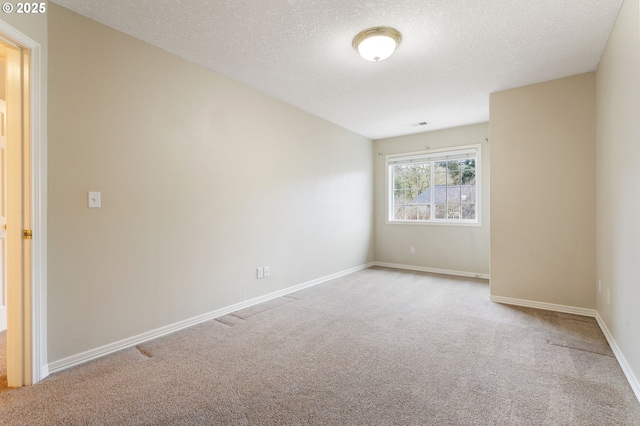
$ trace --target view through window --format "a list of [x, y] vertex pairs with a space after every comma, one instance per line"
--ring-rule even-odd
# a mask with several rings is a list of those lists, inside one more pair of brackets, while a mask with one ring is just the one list
[[389, 180], [389, 222], [431, 222], [478, 223], [478, 157], [479, 147], [474, 146], [442, 151], [436, 151], [387, 157]]

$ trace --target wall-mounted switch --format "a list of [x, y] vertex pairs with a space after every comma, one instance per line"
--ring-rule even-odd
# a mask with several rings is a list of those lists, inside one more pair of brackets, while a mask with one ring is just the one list
[[413, 254], [411, 255], [415, 254], [415, 247], [410, 247], [410, 254]]
[[264, 266], [264, 276], [265, 278], [270, 276], [270, 267], [268, 266]]
[[88, 207], [91, 208], [101, 208], [101, 193], [99, 192], [94, 192], [90, 191], [89, 193], [88, 191]]
[[257, 270], [257, 278], [260, 279], [264, 278], [264, 268], [262, 267], [258, 267]]

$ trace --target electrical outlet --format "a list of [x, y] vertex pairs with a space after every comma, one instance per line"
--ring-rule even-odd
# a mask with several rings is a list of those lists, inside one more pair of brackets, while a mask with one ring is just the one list
[[598, 280], [598, 293], [601, 293], [602, 287], [602, 285], [601, 280]]
[[268, 266], [264, 266], [264, 276], [265, 278], [270, 276], [270, 267]]
[[414, 255], [415, 253], [415, 247], [410, 247], [410, 254]]
[[258, 267], [257, 270], [257, 278], [260, 279], [264, 278], [264, 268], [262, 267]]

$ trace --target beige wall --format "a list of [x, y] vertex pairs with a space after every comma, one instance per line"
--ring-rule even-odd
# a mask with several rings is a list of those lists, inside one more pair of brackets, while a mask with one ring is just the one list
[[[361, 265], [373, 260], [372, 235], [373, 169], [371, 141], [58, 6], [49, 5], [50, 172], [49, 177], [49, 362], [237, 303]], [[102, 191], [102, 209], [87, 209], [87, 191]], [[269, 264], [272, 277], [256, 280], [256, 267]]]
[[595, 306], [595, 74], [590, 73], [492, 94], [490, 100], [491, 180], [491, 295], [591, 309]]
[[[597, 270], [597, 277], [602, 281], [602, 293], [597, 294], [597, 310], [627, 361], [635, 376], [636, 387], [640, 385], [640, 280], [638, 270], [640, 254], [640, 177], [638, 163], [640, 155], [640, 9], [638, 0], [626, 0], [602, 57], [597, 73]], [[607, 289], [611, 294], [610, 303], [607, 303]], [[640, 388], [635, 388], [640, 398]]]
[[[489, 274], [489, 235], [490, 225], [489, 208], [489, 152], [490, 144], [485, 141], [488, 136], [488, 123], [480, 124], [380, 140], [374, 142], [375, 173], [375, 261], [474, 274]], [[480, 143], [482, 147], [481, 170], [482, 186], [481, 190], [482, 204], [481, 226], [462, 226], [387, 224], [387, 195], [385, 155], [422, 151], [427, 146], [432, 149], [467, 145]], [[410, 247], [415, 247], [415, 255], [410, 255]]]

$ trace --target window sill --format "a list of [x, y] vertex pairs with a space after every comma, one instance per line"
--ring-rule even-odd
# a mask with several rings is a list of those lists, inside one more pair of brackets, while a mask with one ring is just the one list
[[436, 226], [473, 227], [481, 227], [482, 225], [481, 221], [471, 222], [454, 222], [450, 221], [446, 222], [442, 221], [393, 221], [387, 220], [386, 223], [388, 225], [399, 225], [422, 226]]

